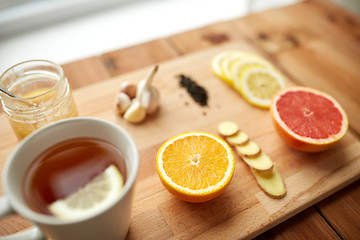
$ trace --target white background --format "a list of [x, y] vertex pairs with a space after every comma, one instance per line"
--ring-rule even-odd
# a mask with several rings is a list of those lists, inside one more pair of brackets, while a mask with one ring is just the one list
[[[115, 4], [107, 8], [91, 5], [92, 0], [72, 0], [72, 3], [88, 1], [88, 8], [94, 7], [100, 10], [84, 13], [86, 8], [79, 6], [69, 7], [52, 13], [48, 16], [39, 14], [31, 16], [31, 10], [41, 10], [40, 6], [10, 7], [0, 9], [0, 73], [18, 62], [33, 59], [46, 59], [62, 64], [83, 58], [100, 54], [105, 52], [130, 46], [158, 38], [193, 29], [213, 23], [238, 18], [250, 13], [274, 7], [278, 7], [297, 2], [300, 0], [172, 0], [119, 0], [123, 3]], [[42, 26], [30, 26], [40, 20]], [[29, 19], [20, 21], [28, 15]], [[56, 17], [62, 19], [54, 21]], [[70, 3], [63, 0], [62, 3]]]

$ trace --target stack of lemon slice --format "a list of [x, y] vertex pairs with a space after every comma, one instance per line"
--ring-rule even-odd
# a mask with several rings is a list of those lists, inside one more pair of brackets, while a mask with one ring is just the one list
[[229, 50], [218, 53], [212, 60], [211, 65], [214, 74], [234, 88], [250, 103], [258, 107], [265, 108], [269, 108], [272, 97], [276, 92], [285, 87], [285, 83], [281, 75], [272, 64], [263, 58], [257, 55], [234, 50]]

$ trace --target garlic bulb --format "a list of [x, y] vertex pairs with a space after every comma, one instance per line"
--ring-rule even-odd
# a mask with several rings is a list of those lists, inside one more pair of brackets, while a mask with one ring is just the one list
[[156, 64], [151, 70], [148, 75], [145, 79], [140, 81], [137, 87], [130, 82], [123, 82], [120, 87], [120, 91], [116, 97], [116, 101], [117, 111], [119, 115], [123, 115], [123, 118], [127, 121], [132, 123], [136, 123], [140, 122], [144, 120], [147, 114], [151, 114], [157, 111], [159, 106], [160, 96], [159, 91], [155, 87], [151, 85], [154, 76], [158, 69]]

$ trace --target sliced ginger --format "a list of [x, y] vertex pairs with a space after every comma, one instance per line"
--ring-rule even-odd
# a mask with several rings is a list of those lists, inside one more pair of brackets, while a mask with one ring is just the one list
[[242, 131], [239, 131], [239, 126], [235, 123], [230, 121], [226, 121], [219, 124], [218, 129], [219, 134], [225, 137], [227, 141], [231, 146], [235, 147], [236, 151], [247, 165], [248, 165], [258, 184], [263, 191], [269, 196], [273, 198], [281, 198], [286, 195], [286, 191], [284, 182], [280, 175], [276, 169], [273, 162], [269, 156], [262, 152], [260, 147], [253, 141], [251, 141], [246, 133]]
[[242, 156], [242, 158], [246, 164], [254, 170], [258, 172], [264, 173], [273, 171], [272, 170], [274, 165], [272, 160], [264, 153], [261, 153], [260, 155], [255, 158], [249, 158]]
[[218, 126], [218, 130], [219, 134], [225, 137], [232, 136], [239, 132], [239, 128], [237, 124], [233, 122], [229, 121], [223, 121], [225, 122], [221, 122]]
[[249, 140], [247, 144], [239, 146], [235, 146], [237, 153], [242, 157], [250, 158], [254, 158], [260, 155], [261, 154], [261, 150], [259, 146], [253, 141]]
[[274, 166], [272, 170], [272, 171], [268, 173], [261, 173], [257, 172], [252, 169], [251, 170], [256, 179], [258, 184], [263, 191], [268, 195], [273, 198], [281, 198], [285, 196], [286, 194], [286, 189], [283, 180], [278, 172]]
[[230, 136], [226, 138], [227, 142], [231, 145], [237, 146], [241, 146], [247, 144], [249, 142], [249, 138], [247, 134], [245, 132], [241, 131], [239, 131], [239, 132], [232, 136]]

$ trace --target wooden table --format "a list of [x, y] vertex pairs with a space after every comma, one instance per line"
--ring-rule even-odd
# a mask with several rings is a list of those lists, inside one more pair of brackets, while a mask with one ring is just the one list
[[[282, 8], [265, 11], [230, 21], [216, 23], [212, 25], [127, 48], [84, 59], [63, 65], [64, 71], [77, 95], [79, 89], [86, 89], [80, 93], [85, 95], [87, 86], [99, 84], [104, 80], [121, 75], [159, 63], [174, 59], [218, 46], [222, 46], [234, 42], [246, 44], [271, 61], [286, 77], [296, 84], [310, 86], [327, 92], [338, 99], [347, 112], [350, 123], [349, 132], [360, 142], [360, 38], [360, 18], [328, 1], [322, 0], [309, 0]], [[330, 196], [318, 202], [287, 220], [283, 219], [276, 226], [256, 237], [258, 239], [360, 239], [360, 191], [358, 175], [351, 184], [342, 188]], [[22, 230], [32, 225], [25, 219], [18, 216], [11, 216], [0, 221], [0, 235], [4, 235]], [[11, 149], [16, 143], [15, 137], [7, 129], [5, 137], [10, 140], [0, 144], [0, 168], [3, 169], [4, 160]], [[10, 126], [0, 126], [1, 130]], [[233, 235], [230, 239], [236, 239]]]

